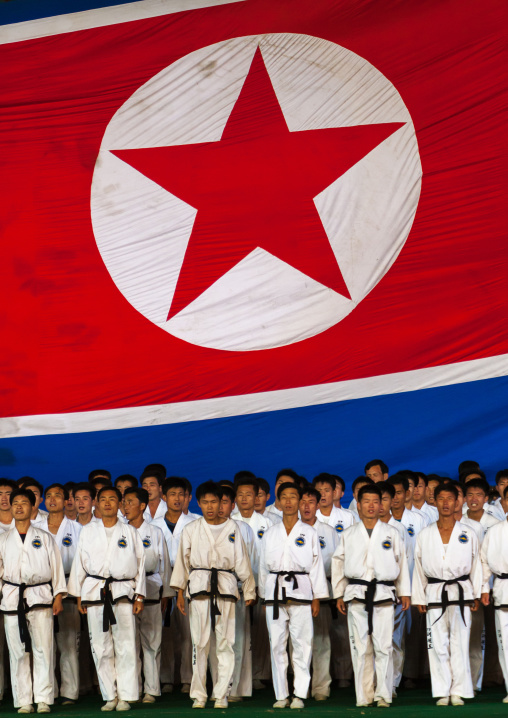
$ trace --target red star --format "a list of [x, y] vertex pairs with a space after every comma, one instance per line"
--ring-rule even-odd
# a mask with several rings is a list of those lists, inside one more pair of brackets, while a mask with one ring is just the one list
[[258, 47], [237, 101], [226, 124], [220, 141], [164, 147], [112, 151], [115, 155], [197, 210], [197, 214], [178, 279], [168, 319], [179, 312], [258, 246], [320, 283], [349, 298], [349, 292], [312, 199], [404, 124], [390, 123], [293, 132], [289, 131]]

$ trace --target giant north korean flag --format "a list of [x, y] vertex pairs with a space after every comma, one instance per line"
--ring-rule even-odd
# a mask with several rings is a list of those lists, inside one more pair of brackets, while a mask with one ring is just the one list
[[407, 466], [454, 475], [459, 460], [475, 458], [490, 472], [505, 466], [508, 387], [506, 192], [506, 6], [498, 0], [402, 4], [386, 0], [165, 0], [110, 4], [82, 0], [71, 14], [59, 14], [61, 2], [49, 9], [6, 6], [0, 29], [1, 103], [0, 121], [1, 317], [0, 473], [14, 478], [26, 473], [43, 478], [82, 478], [96, 466], [135, 473], [154, 460], [196, 482], [249, 468], [270, 479], [281, 465], [291, 465], [307, 476], [330, 469], [352, 480], [375, 454], [395, 469]]

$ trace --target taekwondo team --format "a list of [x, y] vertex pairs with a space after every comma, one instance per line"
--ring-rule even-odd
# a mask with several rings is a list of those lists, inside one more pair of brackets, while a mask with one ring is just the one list
[[[278, 472], [273, 503], [268, 482], [247, 471], [238, 472], [233, 481], [205, 482], [195, 490], [201, 516], [188, 512], [193, 490], [187, 478], [169, 477], [161, 464], [147, 465], [140, 479], [124, 474], [112, 483], [109, 471], [94, 470], [86, 483], [51, 484], [44, 489], [34, 478], [0, 479], [0, 575], [1, 605], [0, 658], [7, 655], [14, 706], [22, 713], [49, 713], [57, 695], [62, 705], [71, 705], [98, 684], [104, 703], [102, 711], [128, 711], [132, 702], [154, 703], [161, 693], [171, 693], [177, 685], [192, 698], [192, 708], [204, 708], [210, 698], [222, 710], [272, 683], [276, 708], [303, 709], [305, 699], [328, 699], [333, 678], [342, 689], [354, 682], [357, 706], [390, 707], [401, 681], [408, 688], [429, 671], [436, 704], [460, 706], [497, 673], [508, 689], [508, 470], [498, 472], [494, 489], [475, 462], [462, 462], [458, 481], [406, 470], [390, 476], [384, 462], [375, 458], [352, 484], [354, 499], [347, 510], [340, 505], [346, 484], [339, 476], [322, 472], [310, 484], [290, 468]], [[2, 663], [0, 674], [0, 697], [9, 671]]]

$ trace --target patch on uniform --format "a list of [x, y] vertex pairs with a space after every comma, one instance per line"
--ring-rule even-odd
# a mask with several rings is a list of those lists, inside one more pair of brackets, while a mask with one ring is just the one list
[[121, 537], [118, 542], [118, 546], [121, 548], [126, 548], [127, 546], [127, 542], [125, 538], [126, 537]]
[[42, 546], [42, 542], [39, 538], [35, 538], [32, 542], [32, 546], [37, 549], [41, 548]]
[[407, 529], [408, 534], [412, 537], [414, 537], [415, 533], [413, 526], [414, 525], [409, 525], [409, 527]]
[[151, 542], [150, 538], [146, 537], [145, 537], [142, 542], [144, 547], [147, 548], [148, 548], [151, 546]]
[[67, 535], [63, 538], [62, 543], [64, 546], [68, 547], [72, 546], [72, 539], [71, 535]]
[[319, 537], [319, 541], [321, 549], [325, 549], [326, 547], [326, 543], [323, 537]]
[[388, 538], [382, 542], [382, 547], [386, 550], [388, 550], [392, 548], [392, 543], [390, 539]]
[[338, 522], [335, 526], [335, 528], [336, 532], [341, 533], [344, 529], [343, 523], [342, 522]]
[[465, 544], [469, 541], [469, 538], [467, 534], [463, 532], [459, 535], [458, 539], [460, 543]]
[[263, 536], [265, 532], [265, 530], [264, 529], [260, 529], [257, 533], [258, 538], [261, 539]]
[[229, 541], [232, 543], [236, 542], [235, 541], [235, 534], [233, 531], [228, 537]]
[[304, 536], [300, 536], [296, 538], [295, 543], [297, 546], [301, 547], [305, 545], [305, 540]]

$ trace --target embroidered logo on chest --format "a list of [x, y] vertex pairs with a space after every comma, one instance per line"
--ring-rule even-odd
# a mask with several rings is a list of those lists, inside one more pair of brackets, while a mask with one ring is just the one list
[[335, 528], [336, 532], [341, 533], [344, 529], [343, 523], [342, 522], [338, 522], [335, 526]]
[[464, 532], [459, 535], [458, 539], [460, 543], [464, 544], [468, 543], [469, 539], [468, 535]]
[[63, 538], [62, 543], [63, 546], [68, 547], [72, 546], [73, 543], [71, 535], [68, 534]]
[[295, 544], [300, 547], [303, 547], [305, 544], [305, 537], [302, 535], [295, 539]]
[[42, 542], [37, 536], [32, 542], [32, 546], [36, 549], [40, 549], [42, 546]]
[[232, 543], [236, 542], [235, 541], [235, 533], [231, 533], [228, 537], [228, 540]]
[[414, 528], [412, 524], [411, 523], [407, 529], [408, 534], [412, 537], [414, 537], [415, 533]]
[[257, 533], [258, 538], [261, 539], [263, 536], [265, 532], [265, 530], [263, 529], [259, 529]]
[[118, 547], [123, 549], [127, 547], [127, 541], [125, 537], [121, 537], [118, 542]]
[[326, 543], [323, 537], [320, 536], [319, 538], [319, 542], [321, 549], [325, 549], [326, 547]]
[[382, 545], [383, 549], [388, 550], [390, 550], [392, 547], [392, 543], [390, 539], [388, 538], [382, 542]]
[[151, 541], [149, 537], [145, 537], [142, 542], [144, 547], [145, 548], [149, 548], [151, 545]]

